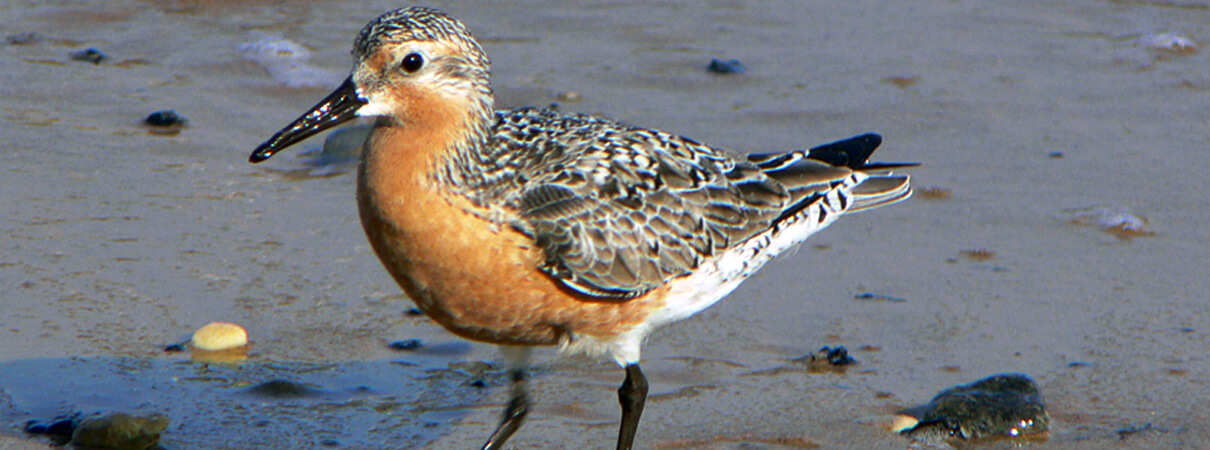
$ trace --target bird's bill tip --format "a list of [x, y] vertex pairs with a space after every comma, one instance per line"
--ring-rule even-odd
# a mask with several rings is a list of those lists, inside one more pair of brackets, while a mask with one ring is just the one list
[[358, 110], [367, 103], [357, 93], [356, 86], [351, 76], [343, 82], [339, 87], [307, 112], [279, 131], [253, 151], [249, 158], [250, 163], [258, 163], [271, 158], [274, 154], [323, 131], [356, 118]]

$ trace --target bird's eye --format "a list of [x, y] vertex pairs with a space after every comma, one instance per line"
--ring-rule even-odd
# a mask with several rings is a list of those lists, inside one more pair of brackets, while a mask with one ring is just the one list
[[408, 73], [414, 73], [420, 70], [424, 64], [424, 57], [418, 53], [410, 53], [405, 56], [401, 64], [401, 68]]

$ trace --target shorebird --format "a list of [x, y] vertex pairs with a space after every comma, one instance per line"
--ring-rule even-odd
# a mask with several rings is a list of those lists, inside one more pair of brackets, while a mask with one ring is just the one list
[[534, 346], [558, 346], [564, 351], [612, 358], [625, 369], [625, 380], [618, 390], [622, 413], [617, 449], [631, 448], [649, 387], [640, 366], [640, 343], [655, 328], [690, 316], [721, 299], [769, 261], [844, 215], [897, 202], [910, 196], [909, 177], [888, 172], [914, 163], [869, 163], [882, 138], [870, 133], [810, 149], [736, 157], [691, 139], [602, 118], [531, 108], [495, 111], [488, 57], [463, 23], [439, 11], [421, 6], [388, 11], [364, 27], [354, 42], [352, 75], [334, 92], [256, 149], [249, 158], [254, 164], [314, 134], [360, 116], [373, 117], [373, 129], [363, 148], [357, 172], [357, 199], [363, 228], [380, 261], [424, 314], [459, 336], [500, 346], [511, 377], [511, 397], [502, 420], [482, 448], [497, 449], [519, 428], [530, 406], [526, 385], [528, 357]]

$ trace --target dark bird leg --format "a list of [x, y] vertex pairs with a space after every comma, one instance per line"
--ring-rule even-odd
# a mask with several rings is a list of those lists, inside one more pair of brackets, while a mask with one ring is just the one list
[[618, 389], [619, 399], [622, 409], [622, 417], [617, 446], [617, 450], [627, 450], [631, 449], [648, 392], [648, 383], [638, 363], [632, 363], [626, 366], [626, 377], [623, 383]]
[[504, 443], [511, 437], [520, 426], [528, 412], [529, 404], [527, 389], [527, 375], [524, 369], [512, 368], [510, 372], [512, 377], [512, 396], [504, 413], [502, 420], [489, 439], [483, 446], [483, 450], [490, 450], [503, 448]]
[[532, 348], [524, 346], [501, 346], [511, 378], [511, 397], [500, 423], [484, 445], [482, 450], [490, 450], [501, 449], [505, 443], [519, 428], [528, 412], [530, 404], [527, 389], [527, 370], [529, 358]]

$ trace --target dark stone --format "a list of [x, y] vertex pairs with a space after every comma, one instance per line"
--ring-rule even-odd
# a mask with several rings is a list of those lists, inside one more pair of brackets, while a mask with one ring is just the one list
[[823, 366], [843, 366], [856, 364], [858, 362], [849, 355], [846, 348], [842, 346], [834, 348], [825, 346], [815, 352], [810, 353], [801, 357], [793, 359], [794, 362], [802, 363], [812, 367]]
[[746, 68], [743, 63], [736, 59], [726, 60], [726, 61], [715, 58], [711, 60], [710, 64], [708, 65], [707, 70], [713, 73], [724, 74], [740, 74], [746, 72]]
[[76, 60], [90, 62], [95, 64], [99, 64], [109, 56], [98, 49], [94, 48], [88, 48], [70, 54], [71, 59]]
[[182, 126], [187, 123], [187, 119], [180, 115], [174, 110], [160, 110], [152, 113], [145, 118], [144, 121], [147, 125], [158, 127], [167, 127]]
[[920, 418], [917, 426], [900, 432], [919, 441], [934, 445], [941, 445], [952, 440], [970, 440], [994, 438], [1013, 438], [1037, 435], [1048, 431], [1050, 417], [1035, 382], [1024, 374], [1009, 373], [990, 376], [967, 385], [959, 385], [942, 391], [926, 405], [902, 412]]
[[399, 351], [414, 351], [423, 347], [423, 342], [419, 339], [408, 339], [391, 342], [389, 346], [391, 349]]
[[169, 426], [169, 420], [166, 416], [155, 414], [148, 416], [134, 416], [121, 412], [83, 419], [73, 433], [71, 443], [76, 447], [94, 449], [144, 450], [158, 446], [160, 435]]
[[30, 434], [48, 435], [61, 438], [65, 442], [70, 439], [71, 435], [78, 426], [82, 413], [78, 412], [74, 412], [69, 414], [57, 416], [49, 421], [30, 420], [26, 424], [24, 431]]

